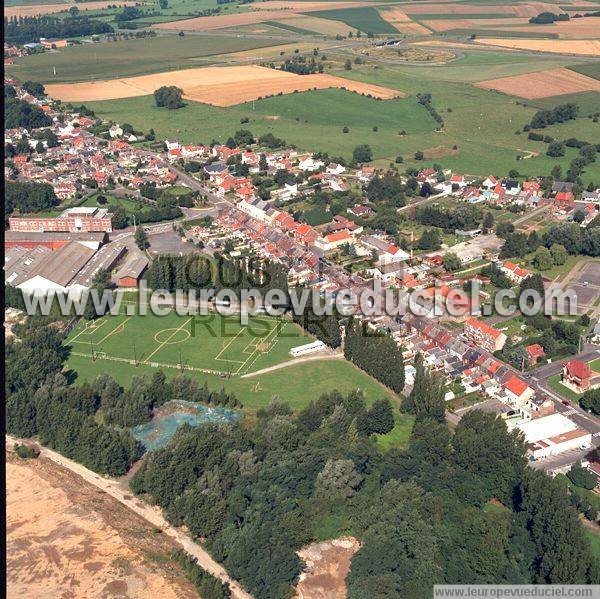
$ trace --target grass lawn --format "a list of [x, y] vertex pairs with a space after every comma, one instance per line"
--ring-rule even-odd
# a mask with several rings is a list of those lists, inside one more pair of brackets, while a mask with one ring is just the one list
[[600, 92], [590, 91], [554, 96], [532, 100], [525, 100], [528, 105], [541, 109], [550, 110], [559, 105], [569, 103], [576, 103], [579, 107], [579, 115], [586, 116], [600, 112]]
[[525, 336], [527, 330], [520, 327], [526, 322], [522, 316], [517, 316], [515, 317], [498, 323], [494, 325], [494, 328], [500, 330], [504, 333], [509, 337], [516, 335]]
[[414, 417], [410, 415], [404, 414], [398, 411], [395, 415], [395, 426], [390, 432], [385, 435], [374, 435], [373, 437], [376, 441], [381, 450], [387, 450], [393, 447], [403, 447], [408, 445], [414, 421]]
[[585, 535], [588, 539], [591, 545], [593, 555], [595, 555], [596, 559], [600, 559], [600, 534], [591, 530], [586, 527], [584, 531]]
[[[268, 39], [251, 39], [212, 35], [208, 36], [190, 35], [180, 37], [175, 34], [161, 35], [154, 38], [149, 38], [73, 46], [62, 49], [58, 52], [37, 54], [15, 59], [15, 64], [6, 66], [8, 73], [22, 80], [32, 80], [44, 83], [56, 83], [120, 78], [171, 70], [198, 67], [198, 58], [277, 45], [285, 42]], [[56, 77], [52, 74], [56, 66]]]
[[[107, 193], [99, 193], [91, 196], [84, 201], [81, 205], [87, 207], [107, 207], [105, 208], [120, 206], [128, 213], [138, 211], [141, 207], [146, 206], [129, 199], [110, 195]], [[107, 201], [105, 204], [99, 204], [97, 200], [99, 196], [104, 196]]]
[[589, 363], [590, 368], [595, 372], [600, 372], [600, 358], [598, 358]]
[[[65, 342], [71, 351], [66, 367], [77, 373], [77, 383], [92, 379], [102, 372], [109, 372], [121, 385], [128, 386], [134, 376], [152, 375], [159, 366], [170, 377], [180, 374], [178, 366], [181, 352], [185, 375], [208, 384], [210, 388], [218, 389], [222, 387], [238, 396], [249, 413], [267, 405], [272, 397], [278, 396], [295, 410], [300, 410], [324, 393], [337, 389], [344, 394], [360, 388], [364, 393], [368, 404], [382, 397], [389, 397], [396, 405], [399, 399], [388, 389], [345, 360], [321, 360], [296, 364], [248, 378], [241, 378], [242, 374], [252, 372], [290, 360], [289, 348], [306, 343], [312, 339], [292, 323], [258, 316], [251, 319], [249, 327], [242, 327], [235, 318], [215, 315], [210, 327], [197, 325], [194, 338], [187, 317], [171, 313], [163, 318], [153, 315], [130, 317], [124, 315], [102, 317], [91, 326], [84, 322], [80, 322]], [[399, 443], [408, 436], [406, 418], [401, 416], [390, 436]], [[92, 360], [92, 341], [96, 361]], [[134, 342], [138, 365], [134, 361]]]
[[578, 404], [581, 398], [581, 394], [577, 394], [567, 387], [561, 383], [561, 374], [559, 373], [548, 378], [547, 381], [550, 388], [573, 403]]

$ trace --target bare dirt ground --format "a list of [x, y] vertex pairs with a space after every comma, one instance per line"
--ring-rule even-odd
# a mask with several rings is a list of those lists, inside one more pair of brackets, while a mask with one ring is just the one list
[[23, 311], [10, 307], [5, 309], [5, 319], [4, 323], [5, 335], [5, 339], [15, 338], [15, 336], [12, 330], [13, 326], [20, 323], [24, 322], [26, 315]]
[[88, 10], [96, 10], [115, 5], [117, 6], [134, 5], [139, 3], [133, 0], [116, 0], [115, 2], [105, 1], [92, 1], [78, 4], [72, 3], [51, 4], [28, 6], [13, 6], [4, 8], [4, 15], [7, 17], [18, 16], [29, 17], [44, 14], [48, 14], [66, 11], [72, 6], [77, 6], [80, 12]]
[[358, 540], [352, 537], [343, 537], [334, 540], [311, 544], [298, 552], [299, 557], [306, 563], [306, 570], [300, 576], [294, 595], [294, 599], [344, 599], [346, 595], [345, 579], [350, 569], [351, 559], [360, 547]]
[[543, 71], [482, 81], [475, 83], [476, 87], [496, 90], [511, 95], [527, 99], [532, 99], [589, 91], [600, 91], [600, 81], [565, 68], [556, 68]]
[[504, 47], [519, 50], [578, 55], [600, 56], [600, 40], [550, 40], [516, 39], [482, 38], [477, 38], [475, 42], [483, 45]]
[[46, 91], [51, 97], [68, 102], [80, 102], [141, 96], [151, 94], [158, 88], [164, 85], [174, 85], [181, 88], [185, 99], [221, 106], [230, 106], [267, 96], [303, 91], [336, 87], [383, 99], [406, 96], [403, 92], [375, 85], [363, 83], [325, 74], [300, 75], [253, 65], [247, 66], [211, 67], [192, 69], [114, 80], [83, 83], [46, 85]]
[[186, 579], [179, 567], [167, 559], [178, 547], [171, 539], [153, 529], [149, 524], [113, 499], [87, 483], [77, 476], [46, 459], [22, 460], [11, 454], [7, 454], [7, 569], [8, 597], [65, 598], [112, 597], [135, 598], [159, 597], [163, 598], [198, 597], [194, 587]]

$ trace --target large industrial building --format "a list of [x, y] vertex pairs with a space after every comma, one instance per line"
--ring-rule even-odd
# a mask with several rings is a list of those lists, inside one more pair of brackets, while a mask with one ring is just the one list
[[94, 207], [77, 207], [67, 209], [57, 217], [36, 217], [26, 216], [9, 218], [9, 226], [12, 231], [25, 232], [68, 232], [72, 233], [79, 232], [112, 232], [112, 214], [107, 209]]

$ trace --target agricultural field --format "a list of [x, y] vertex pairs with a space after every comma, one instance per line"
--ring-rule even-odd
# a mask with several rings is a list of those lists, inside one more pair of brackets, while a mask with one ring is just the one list
[[561, 104], [570, 103], [576, 103], [579, 107], [579, 115], [583, 117], [598, 113], [600, 109], [600, 93], [591, 91], [572, 94], [565, 94], [536, 99], [528, 102], [528, 105], [541, 109], [550, 110]]
[[7, 67], [7, 73], [22, 80], [33, 80], [45, 83], [63, 83], [79, 81], [94, 81], [150, 74], [185, 68], [198, 68], [198, 61], [207, 57], [276, 46], [285, 42], [269, 39], [249, 39], [215, 35], [210, 37], [194, 36], [182, 37], [162, 34], [154, 38], [149, 38], [73, 46], [51, 53], [37, 54], [16, 59], [14, 64]]
[[[600, 41], [596, 40], [567, 40], [563, 39], [559, 40], [531, 39], [513, 39], [491, 38], [478, 37], [475, 43], [491, 46], [495, 46], [519, 50], [573, 55], [590, 56], [600, 56]], [[532, 37], [527, 33], [522, 33], [523, 36]]]
[[481, 81], [475, 84], [477, 87], [499, 91], [511, 95], [527, 99], [533, 99], [549, 97], [564, 94], [572, 94], [587, 91], [593, 91], [600, 92], [600, 81], [569, 69], [561, 68], [509, 77]]
[[[13, 16], [20, 17], [27, 17], [36, 16], [42, 14], [53, 14], [65, 11], [66, 12], [74, 3], [61, 2], [60, 0], [46, 1], [42, 1], [7, 4], [4, 10], [4, 16], [9, 18]], [[138, 3], [133, 0], [118, 0], [118, 2], [113, 2], [102, 0], [78, 3], [77, 7], [81, 12], [101, 10], [118, 3], [119, 6], [131, 5], [132, 6]]]
[[181, 88], [185, 99], [220, 106], [230, 106], [268, 96], [334, 87], [347, 89], [351, 91], [381, 99], [391, 99], [405, 94], [397, 90], [350, 80], [325, 74], [301, 75], [254, 65], [244, 66], [210, 67], [142, 76], [124, 79], [68, 84], [50, 84], [45, 87], [50, 96], [66, 102], [86, 102], [98, 100], [108, 100], [148, 95], [161, 86], [174, 84]]
[[351, 29], [358, 30], [365, 33], [382, 34], [393, 34], [397, 33], [397, 29], [389, 22], [383, 18], [375, 8], [371, 7], [361, 7], [338, 10], [326, 10], [315, 12], [311, 12], [311, 16], [340, 21], [347, 24]]

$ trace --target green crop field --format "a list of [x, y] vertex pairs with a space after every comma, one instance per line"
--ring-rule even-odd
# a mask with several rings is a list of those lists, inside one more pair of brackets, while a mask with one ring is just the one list
[[600, 112], [600, 92], [589, 91], [583, 92], [567, 94], [525, 101], [530, 105], [540, 109], [548, 110], [562, 104], [571, 103], [576, 103], [579, 107], [579, 115], [586, 116]]
[[[212, 35], [208, 36], [189, 35], [182, 38], [177, 35], [160, 35], [153, 38], [139, 39], [72, 46], [62, 49], [58, 52], [37, 54], [15, 59], [15, 65], [7, 65], [7, 72], [22, 80], [33, 80], [45, 83], [58, 83], [121, 78], [158, 72], [203, 66], [199, 59], [205, 57], [283, 44], [282, 40], [252, 39]], [[56, 67], [56, 76], [53, 74]]]
[[580, 64], [569, 67], [570, 69], [579, 73], [595, 79], [600, 80], [600, 62], [592, 62], [588, 63]]
[[306, 13], [308, 16], [317, 17], [339, 21], [346, 23], [351, 29], [355, 29], [365, 33], [382, 34], [398, 34], [397, 29], [383, 19], [379, 13], [375, 8], [367, 7], [360, 7], [337, 10], [328, 10]]

